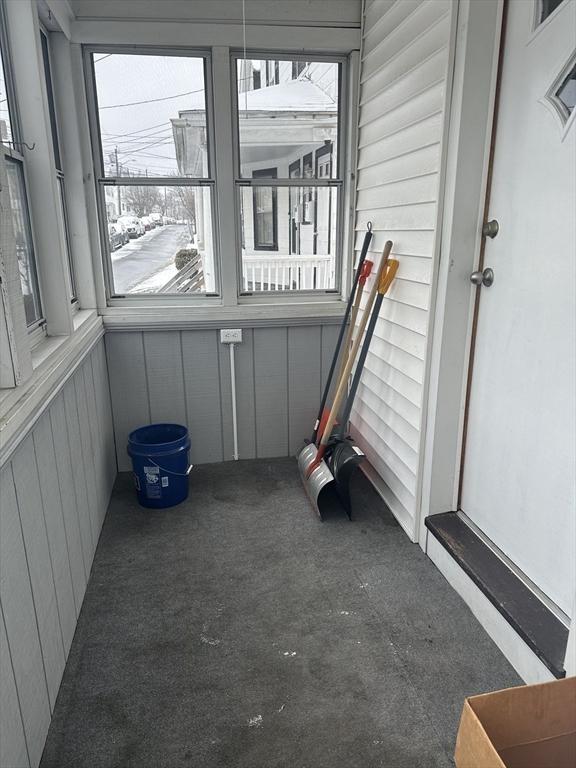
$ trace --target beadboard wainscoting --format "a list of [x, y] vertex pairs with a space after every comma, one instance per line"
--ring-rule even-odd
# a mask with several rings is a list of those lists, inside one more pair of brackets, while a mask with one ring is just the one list
[[2, 688], [2, 706], [0, 710], [0, 766], [38, 766], [86, 587], [94, 555], [116, 473], [115, 450], [104, 341], [101, 337], [57, 392], [46, 409], [23, 438], [0, 470], [0, 657]]
[[[228, 346], [220, 343], [220, 331], [213, 329], [204, 330], [107, 332], [106, 340], [119, 471], [129, 470], [131, 466], [126, 450], [128, 434], [138, 426], [156, 422], [175, 422], [187, 425], [190, 431], [192, 464], [231, 460], [233, 456], [233, 434], [230, 362]], [[239, 459], [295, 455], [312, 429], [321, 393], [329, 368], [339, 329], [336, 323], [248, 328], [243, 328], [243, 340], [235, 349]]]

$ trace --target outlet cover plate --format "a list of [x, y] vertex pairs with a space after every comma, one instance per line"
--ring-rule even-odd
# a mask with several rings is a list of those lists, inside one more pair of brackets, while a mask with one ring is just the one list
[[220, 329], [220, 340], [222, 344], [241, 343], [242, 341], [242, 329]]

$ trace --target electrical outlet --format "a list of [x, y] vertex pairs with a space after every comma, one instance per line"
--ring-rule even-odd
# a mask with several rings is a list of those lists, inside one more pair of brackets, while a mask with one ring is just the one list
[[222, 344], [242, 343], [242, 329], [220, 329], [220, 340]]

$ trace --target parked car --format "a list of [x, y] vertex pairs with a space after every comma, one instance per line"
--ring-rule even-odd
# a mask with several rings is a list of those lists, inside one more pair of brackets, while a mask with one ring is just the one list
[[135, 238], [139, 237], [144, 234], [145, 230], [140, 218], [133, 216], [123, 216], [117, 220], [126, 228], [129, 238]]
[[142, 218], [141, 216], [141, 221], [144, 227], [145, 231], [149, 231], [155, 228], [155, 226], [151, 219], [147, 216], [143, 216]]
[[162, 226], [164, 225], [164, 221], [162, 215], [159, 213], [153, 213], [149, 216], [155, 226]]
[[113, 251], [120, 247], [124, 244], [123, 237], [121, 230], [116, 224], [110, 223], [108, 225], [108, 230], [109, 242], [110, 250]]
[[118, 221], [114, 222], [114, 226], [119, 230], [122, 236], [122, 244], [124, 245], [128, 243], [130, 238], [129, 239], [129, 234], [126, 227], [122, 222], [118, 220]]

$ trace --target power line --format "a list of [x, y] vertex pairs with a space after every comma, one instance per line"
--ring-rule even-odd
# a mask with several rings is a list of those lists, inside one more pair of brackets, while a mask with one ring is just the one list
[[191, 91], [160, 98], [134, 102], [104, 106], [100, 106], [98, 110], [101, 110], [147, 104], [152, 103], [161, 102], [197, 93], [203, 93], [205, 89], [202, 88]]
[[138, 137], [135, 137], [123, 139], [116, 139], [113, 137], [104, 136], [103, 141], [107, 143], [112, 143], [119, 146], [124, 145], [133, 145], [145, 143], [150, 140], [154, 140], [164, 138], [168, 139], [171, 135], [171, 130], [167, 133], [163, 130], [160, 132], [152, 132], [149, 134], [144, 134]]
[[158, 124], [126, 133], [116, 134], [112, 133], [106, 135], [119, 136], [117, 137], [128, 136], [149, 131], [166, 125], [166, 120], [162, 123]]

